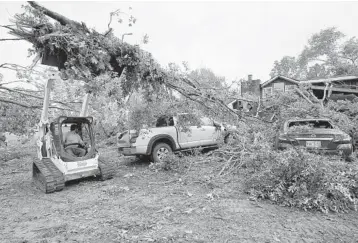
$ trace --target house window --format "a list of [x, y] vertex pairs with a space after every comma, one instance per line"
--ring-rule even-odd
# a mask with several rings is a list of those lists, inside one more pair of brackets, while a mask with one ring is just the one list
[[274, 83], [273, 86], [274, 92], [284, 92], [284, 83], [282, 82], [280, 83]]
[[266, 98], [271, 96], [272, 94], [272, 87], [266, 87], [268, 88], [264, 88], [263, 91], [262, 98]]
[[293, 91], [294, 90], [296, 85], [285, 85], [285, 92]]

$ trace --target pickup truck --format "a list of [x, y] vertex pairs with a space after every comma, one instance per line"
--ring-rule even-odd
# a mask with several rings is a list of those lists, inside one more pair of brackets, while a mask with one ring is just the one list
[[220, 124], [206, 117], [199, 117], [193, 114], [187, 114], [187, 113], [174, 116], [164, 116], [157, 119], [156, 126], [151, 128], [146, 128], [138, 130], [130, 130], [120, 133], [117, 139], [118, 151], [125, 156], [150, 156], [153, 162], [160, 162], [166, 155], [175, 151], [187, 150], [198, 147], [205, 148], [217, 148], [220, 142], [220, 138], [226, 134], [226, 129]]

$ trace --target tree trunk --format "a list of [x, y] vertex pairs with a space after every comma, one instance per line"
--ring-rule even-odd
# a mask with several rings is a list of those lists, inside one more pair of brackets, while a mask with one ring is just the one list
[[62, 15], [52, 11], [38, 4], [37, 2], [33, 1], [28, 1], [28, 2], [33, 8], [42, 12], [49, 17], [57, 21], [62, 25], [68, 25], [72, 27], [74, 29], [76, 29], [82, 32], [89, 32], [86, 26], [85, 25], [72, 20]]

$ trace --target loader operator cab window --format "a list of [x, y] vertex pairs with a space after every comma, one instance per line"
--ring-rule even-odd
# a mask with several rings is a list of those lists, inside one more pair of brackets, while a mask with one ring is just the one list
[[89, 125], [87, 123], [83, 123], [81, 126], [80, 133], [80, 135], [85, 144], [90, 147], [91, 145], [91, 141]]
[[88, 124], [74, 123], [70, 124], [64, 124], [62, 127], [63, 139], [65, 151], [69, 154], [75, 157], [82, 157], [86, 155], [90, 146], [91, 142], [90, 140]]

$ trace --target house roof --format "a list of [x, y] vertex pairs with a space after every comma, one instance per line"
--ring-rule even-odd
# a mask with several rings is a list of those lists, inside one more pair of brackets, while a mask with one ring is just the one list
[[300, 83], [307, 84], [321, 83], [332, 82], [344, 81], [353, 80], [357, 80], [358, 82], [358, 76], [342, 76], [344, 77], [339, 77], [323, 79], [312, 80], [308, 80], [300, 81]]
[[299, 81], [294, 79], [283, 76], [277, 75], [279, 76], [276, 76], [269, 80], [264, 82], [264, 83], [261, 84], [261, 87], [263, 87], [280, 78], [281, 79], [283, 79], [289, 82], [291, 82], [297, 84], [299, 83]]

